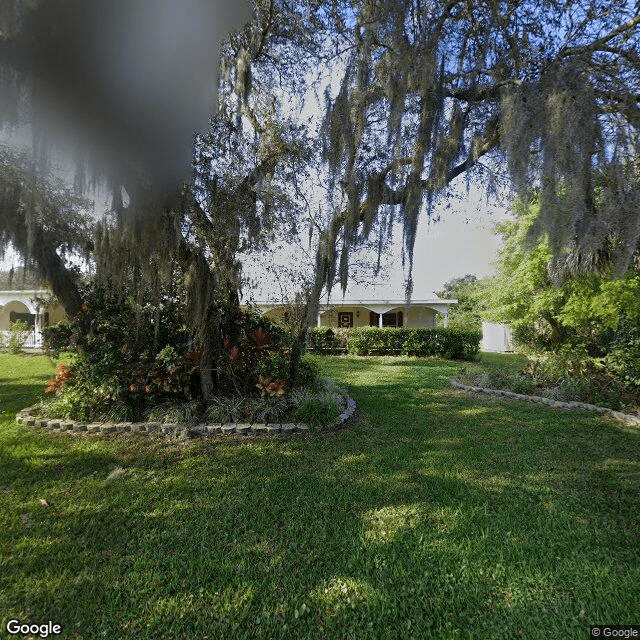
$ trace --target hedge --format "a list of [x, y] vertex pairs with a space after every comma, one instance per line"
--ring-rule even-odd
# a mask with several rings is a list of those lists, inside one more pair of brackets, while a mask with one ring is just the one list
[[307, 337], [307, 350], [315, 353], [330, 354], [343, 354], [347, 353], [347, 333], [352, 330], [343, 328], [337, 329], [333, 328], [313, 327], [308, 330]]
[[474, 359], [479, 352], [482, 335], [481, 331], [446, 327], [406, 329], [407, 328], [391, 328], [361, 327], [363, 328], [338, 329], [313, 328], [309, 330], [308, 350], [320, 353], [347, 353], [353, 355], [397, 355], [442, 357], [448, 359]]

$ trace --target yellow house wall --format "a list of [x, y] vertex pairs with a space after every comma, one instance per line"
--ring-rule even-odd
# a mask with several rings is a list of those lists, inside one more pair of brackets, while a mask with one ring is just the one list
[[[403, 311], [404, 317], [403, 326], [407, 328], [418, 328], [431, 327], [435, 326], [436, 312], [432, 309], [423, 307], [421, 308], [410, 308], [407, 314], [405, 312], [404, 305], [390, 310], [393, 312]], [[369, 308], [354, 306], [349, 306], [325, 312], [321, 316], [321, 327], [338, 327], [338, 311], [353, 312], [354, 327], [369, 327]], [[357, 312], [360, 311], [359, 318]]]
[[[29, 308], [23, 303], [19, 301], [10, 301], [0, 309], [0, 329], [9, 329], [10, 317], [11, 312], [24, 313], [30, 313]], [[40, 311], [44, 313], [46, 310], [49, 314], [49, 327], [62, 322], [66, 322], [67, 318], [66, 314], [62, 306], [57, 302]]]
[[284, 325], [284, 316], [285, 310], [280, 308], [275, 308], [277, 309], [272, 309], [264, 313], [263, 315], [270, 320], [279, 324]]
[[353, 327], [369, 327], [369, 309], [357, 306], [346, 306], [324, 312], [321, 316], [321, 326], [337, 328], [338, 326], [338, 312], [353, 312]]
[[0, 313], [0, 329], [8, 329], [10, 324], [10, 315], [12, 311], [18, 313], [30, 313], [28, 307], [24, 304], [18, 301], [10, 301], [1, 308]]
[[[338, 312], [353, 312], [353, 327], [368, 327], [370, 310], [368, 308], [360, 306], [343, 306], [321, 313], [321, 327], [332, 328], [338, 327]], [[404, 319], [403, 326], [407, 328], [417, 328], [432, 327], [436, 326], [436, 320], [437, 312], [431, 308], [423, 307], [411, 307], [407, 314], [403, 305], [390, 310], [394, 312], [402, 311], [404, 315]], [[278, 308], [265, 312], [264, 315], [270, 319], [280, 324], [284, 324], [284, 309]]]
[[46, 308], [46, 310], [49, 314], [49, 327], [57, 324], [60, 322], [67, 322], [68, 318], [62, 306], [58, 303], [54, 303], [54, 304]]
[[416, 328], [435, 327], [435, 322], [437, 313], [432, 309], [423, 307], [419, 308], [410, 308], [408, 312], [405, 316], [404, 326], [407, 328]]

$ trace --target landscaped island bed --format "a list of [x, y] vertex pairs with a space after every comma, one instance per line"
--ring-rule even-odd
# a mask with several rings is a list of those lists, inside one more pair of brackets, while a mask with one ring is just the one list
[[[62, 419], [39, 417], [39, 406], [21, 410], [16, 416], [16, 423], [53, 430], [68, 431], [91, 434], [134, 433], [159, 434], [184, 438], [203, 436], [228, 435], [263, 436], [278, 434], [287, 435], [310, 432], [309, 424], [301, 423], [233, 423], [211, 424], [201, 423], [190, 426], [185, 424], [176, 423], [142, 422], [137, 423], [127, 422], [118, 423], [106, 422], [89, 423]], [[342, 399], [342, 411], [334, 421], [319, 428], [337, 427], [345, 423], [354, 413], [356, 406], [352, 398], [345, 395]]]
[[47, 358], [0, 355], [0, 559], [0, 606], [3, 630], [8, 621], [62, 624], [63, 637], [78, 638], [424, 638], [584, 638], [593, 623], [637, 624], [637, 586], [640, 582], [640, 431], [595, 414], [555, 410], [543, 405], [468, 394], [451, 387], [461, 363], [442, 360], [384, 357], [317, 357], [323, 373], [347, 388], [361, 416], [346, 429], [293, 438], [198, 439], [182, 441], [133, 433], [86, 437], [17, 425], [14, 415], [37, 401], [53, 369]]

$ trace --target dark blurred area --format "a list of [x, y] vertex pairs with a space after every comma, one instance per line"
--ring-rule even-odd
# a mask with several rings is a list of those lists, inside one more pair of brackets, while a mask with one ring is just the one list
[[251, 17], [251, 6], [245, 1], [195, 0], [0, 0], [0, 94], [0, 120], [9, 125], [31, 125], [35, 140], [46, 148], [67, 147], [98, 170], [113, 176], [136, 167], [156, 183], [174, 183], [189, 176], [194, 134], [207, 128], [209, 118], [216, 110], [220, 44], [228, 32], [241, 28]]

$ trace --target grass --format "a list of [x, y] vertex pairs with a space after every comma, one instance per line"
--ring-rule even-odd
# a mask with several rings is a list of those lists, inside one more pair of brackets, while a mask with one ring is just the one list
[[144, 437], [55, 435], [15, 424], [14, 412], [34, 402], [53, 369], [46, 359], [0, 355], [0, 613], [3, 633], [8, 618], [33, 623], [51, 620], [63, 626], [63, 638], [352, 638], [585, 638], [590, 624], [637, 624], [640, 575], [640, 432], [586, 413], [564, 412], [537, 405], [463, 394], [449, 387], [459, 363], [407, 358], [317, 357], [324, 373], [348, 388], [362, 415], [344, 431], [284, 440], [172, 442]]

